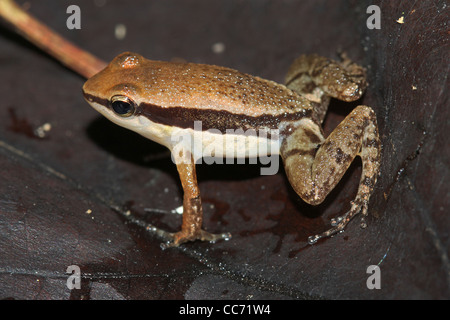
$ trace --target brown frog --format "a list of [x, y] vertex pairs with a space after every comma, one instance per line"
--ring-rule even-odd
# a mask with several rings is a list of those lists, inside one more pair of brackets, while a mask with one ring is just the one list
[[[200, 240], [213, 242], [231, 237], [228, 233], [212, 234], [202, 229], [202, 206], [195, 168], [195, 161], [205, 156], [205, 150], [214, 149], [214, 155], [219, 157], [228, 155], [238, 147], [245, 158], [270, 154], [281, 155], [288, 180], [296, 192], [303, 200], [312, 205], [320, 204], [340, 180], [356, 156], [360, 156], [362, 160], [362, 174], [356, 198], [352, 201], [350, 210], [342, 216], [332, 220], [332, 227], [323, 233], [308, 238], [309, 243], [314, 243], [321, 238], [340, 232], [354, 216], [360, 213], [367, 215], [368, 203], [379, 173], [381, 145], [379, 139], [376, 116], [371, 107], [359, 105], [325, 138], [321, 126], [331, 97], [346, 101], [354, 101], [361, 97], [366, 87], [365, 70], [345, 57], [339, 62], [315, 55], [304, 55], [295, 60], [287, 74], [285, 85], [280, 84], [224, 67], [200, 64], [167, 62], [148, 60], [138, 54], [126, 52], [118, 56], [103, 70], [89, 79], [83, 86], [84, 96], [91, 106], [116, 124], [134, 131], [170, 149], [178, 170], [184, 192], [183, 205], [183, 219], [181, 231], [172, 234], [163, 247], [177, 246], [187, 241]], [[270, 134], [251, 135], [245, 134], [249, 129]], [[196, 122], [202, 124], [199, 131], [195, 126]], [[189, 139], [174, 139], [174, 137], [189, 137]]]

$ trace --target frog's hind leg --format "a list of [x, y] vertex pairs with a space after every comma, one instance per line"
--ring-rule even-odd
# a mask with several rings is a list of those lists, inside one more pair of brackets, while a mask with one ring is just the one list
[[314, 104], [314, 118], [320, 123], [322, 123], [328, 108], [330, 97], [345, 101], [353, 101], [359, 99], [363, 93], [367, 85], [366, 80], [365, 69], [354, 63], [344, 54], [341, 55], [341, 62], [339, 62], [313, 54], [311, 55], [302, 55], [293, 62], [288, 71], [285, 81], [287, 87], [305, 97]]
[[375, 113], [369, 106], [358, 106], [344, 119], [325, 140], [321, 134], [320, 127], [311, 120], [305, 119], [296, 124], [291, 130], [291, 134], [283, 140], [280, 151], [284, 162], [286, 174], [292, 186], [298, 195], [306, 202], [313, 205], [320, 204], [340, 180], [356, 156], [360, 156], [362, 160], [362, 173], [356, 198], [352, 202], [350, 210], [342, 216], [332, 221], [333, 228], [325, 232], [308, 238], [309, 243], [314, 243], [321, 238], [332, 235], [343, 230], [349, 221], [357, 214], [361, 212], [363, 216], [367, 215], [368, 203], [379, 173], [379, 167], [381, 147], [379, 139]]

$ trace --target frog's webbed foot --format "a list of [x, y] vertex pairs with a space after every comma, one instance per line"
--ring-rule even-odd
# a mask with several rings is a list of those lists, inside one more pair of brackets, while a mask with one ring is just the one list
[[224, 233], [216, 234], [210, 233], [202, 229], [194, 234], [190, 234], [184, 230], [174, 233], [170, 234], [167, 242], [161, 244], [161, 249], [165, 249], [173, 247], [177, 247], [181, 244], [188, 242], [197, 240], [211, 242], [209, 243], [214, 243], [220, 240], [228, 240], [232, 237], [230, 233]]
[[[216, 234], [210, 233], [198, 227], [198, 225], [194, 228], [184, 228], [178, 232], [169, 232], [159, 228], [151, 224], [147, 224], [140, 221], [136, 224], [142, 225], [146, 231], [165, 241], [160, 245], [162, 249], [166, 249], [172, 247], [177, 247], [182, 244], [187, 242], [199, 240], [200, 241], [206, 241], [212, 243], [214, 243], [220, 240], [228, 240], [232, 237], [230, 233], [224, 233]], [[170, 211], [150, 209], [145, 211], [159, 212], [158, 213], [182, 214], [184, 210], [179, 208]]]
[[308, 237], [308, 244], [315, 244], [319, 239], [326, 238], [343, 231], [347, 225], [352, 219], [356, 215], [361, 212], [362, 214], [361, 223], [361, 227], [364, 228], [366, 227], [365, 218], [367, 215], [368, 204], [365, 202], [361, 205], [356, 203], [356, 201], [352, 201], [352, 208], [343, 215], [335, 218], [331, 219], [331, 223], [332, 227], [326, 231], [316, 235]]

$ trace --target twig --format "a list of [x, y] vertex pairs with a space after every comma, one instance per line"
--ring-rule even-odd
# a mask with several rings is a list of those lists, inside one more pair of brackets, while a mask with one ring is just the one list
[[84, 77], [89, 78], [104, 68], [106, 63], [88, 52], [81, 49], [65, 39], [26, 12], [21, 8], [12, 0], [0, 0], [0, 17], [12, 25], [18, 33], [35, 45], [55, 58], [66, 66]]

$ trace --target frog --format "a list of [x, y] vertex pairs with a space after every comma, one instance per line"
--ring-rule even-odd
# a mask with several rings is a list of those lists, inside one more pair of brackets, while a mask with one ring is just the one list
[[[87, 80], [82, 89], [85, 100], [97, 111], [116, 124], [133, 131], [169, 149], [180, 179], [183, 192], [183, 205], [181, 230], [167, 233], [161, 247], [165, 249], [193, 241], [204, 241], [213, 242], [231, 239], [231, 233], [210, 233], [203, 228], [203, 211], [200, 191], [196, 173], [196, 160], [204, 155], [201, 148], [194, 148], [188, 143], [182, 143], [173, 137], [181, 134], [196, 141], [205, 136], [220, 138], [218, 144], [222, 144], [225, 138], [242, 139], [243, 130], [261, 130], [278, 134], [256, 136], [242, 147], [246, 156], [257, 156], [256, 145], [272, 146], [268, 153], [281, 157], [287, 180], [300, 199], [313, 206], [319, 205], [336, 186], [357, 156], [362, 159], [362, 170], [357, 193], [347, 212], [332, 220], [329, 229], [307, 238], [308, 243], [315, 244], [320, 239], [332, 236], [343, 231], [347, 225], [356, 215], [361, 214], [362, 222], [368, 214], [369, 200], [374, 190], [380, 171], [381, 146], [376, 115], [371, 106], [357, 105], [326, 138], [322, 126], [331, 98], [349, 102], [359, 100], [367, 87], [366, 70], [343, 54], [338, 61], [315, 54], [300, 55], [289, 67], [283, 84], [252, 75], [227, 67], [197, 63], [150, 60], [137, 53], [125, 52], [115, 57], [105, 68]], [[201, 122], [201, 130], [195, 129], [195, 123]]]

